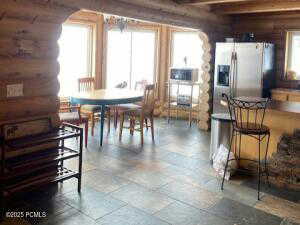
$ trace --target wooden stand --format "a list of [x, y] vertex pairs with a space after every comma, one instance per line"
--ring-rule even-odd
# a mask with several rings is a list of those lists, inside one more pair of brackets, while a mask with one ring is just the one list
[[[4, 136], [1, 141], [1, 160], [0, 183], [0, 201], [1, 219], [4, 219], [6, 208], [6, 199], [16, 193], [34, 189], [40, 186], [51, 183], [60, 182], [72, 178], [78, 178], [78, 193], [81, 189], [82, 161], [83, 129], [73, 125], [64, 123], [60, 128], [51, 128], [46, 132], [34, 135], [26, 136], [15, 138], [9, 137], [12, 131], [11, 129], [19, 125], [16, 124], [7, 124], [2, 127], [2, 129]], [[73, 158], [79, 158], [78, 171], [72, 171], [64, 166], [64, 160], [70, 159]], [[78, 150], [74, 150], [66, 147], [64, 141], [71, 138], [77, 138], [80, 137], [80, 145]], [[13, 153], [22, 149], [32, 149], [47, 144], [51, 147], [36, 151], [29, 151], [21, 155]]]
[[[171, 113], [172, 110], [176, 110], [176, 118], [178, 118], [178, 114], [180, 110], [184, 111], [188, 111], [189, 115], [189, 126], [191, 126], [192, 122], [192, 116], [193, 112], [199, 112], [199, 96], [196, 104], [193, 100], [194, 86], [199, 86], [200, 88], [200, 83], [198, 82], [178, 81], [173, 81], [171, 80], [166, 84], [168, 89], [168, 101], [167, 105], [168, 115], [168, 122], [170, 121]], [[186, 96], [188, 99], [184, 105], [180, 100], [180, 89], [182, 89], [182, 87], [190, 87], [191, 92], [187, 95]], [[176, 97], [172, 96], [172, 91], [175, 86], [176, 90]], [[197, 118], [198, 122], [199, 118]]]

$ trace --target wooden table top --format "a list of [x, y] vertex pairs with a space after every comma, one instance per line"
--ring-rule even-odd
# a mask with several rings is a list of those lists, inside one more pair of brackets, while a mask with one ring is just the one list
[[141, 101], [143, 97], [143, 93], [142, 92], [134, 91], [126, 89], [98, 89], [100, 90], [96, 90], [89, 92], [78, 92], [71, 95], [71, 102], [74, 103], [80, 104], [97, 105], [106, 105], [123, 104], [136, 102]]

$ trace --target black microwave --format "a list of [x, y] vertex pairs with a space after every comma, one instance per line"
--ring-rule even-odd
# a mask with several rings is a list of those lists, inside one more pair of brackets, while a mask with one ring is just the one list
[[170, 71], [170, 79], [173, 80], [183, 81], [196, 82], [198, 81], [198, 69], [192, 68], [171, 68]]

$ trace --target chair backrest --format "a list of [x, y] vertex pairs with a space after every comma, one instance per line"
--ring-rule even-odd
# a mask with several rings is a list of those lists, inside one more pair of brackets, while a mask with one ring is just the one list
[[142, 108], [145, 113], [153, 113], [155, 105], [155, 99], [156, 101], [155, 94], [155, 85], [153, 84], [149, 85], [146, 85], [144, 90], [144, 94], [142, 104]]
[[144, 91], [147, 85], [148, 85], [148, 81], [146, 80], [140, 80], [139, 82], [138, 80], [135, 84], [134, 90], [139, 91]]
[[78, 91], [81, 92], [85, 92], [94, 90], [95, 83], [95, 79], [92, 77], [87, 77], [83, 78], [79, 78], [78, 81]]
[[265, 112], [269, 99], [267, 98], [245, 97], [240, 97], [234, 98], [230, 97], [223, 93], [223, 97], [225, 97], [227, 101], [228, 108], [233, 126], [234, 129], [253, 130], [258, 130], [262, 129], [263, 124], [265, 116]]

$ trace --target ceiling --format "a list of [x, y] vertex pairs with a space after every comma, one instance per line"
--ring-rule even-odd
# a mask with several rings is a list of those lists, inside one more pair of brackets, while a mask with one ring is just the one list
[[254, 13], [277, 12], [286, 12], [300, 10], [300, 0], [174, 0], [179, 4], [192, 6], [199, 7], [205, 7], [209, 8], [209, 10], [218, 14], [228, 15], [243, 14]]

